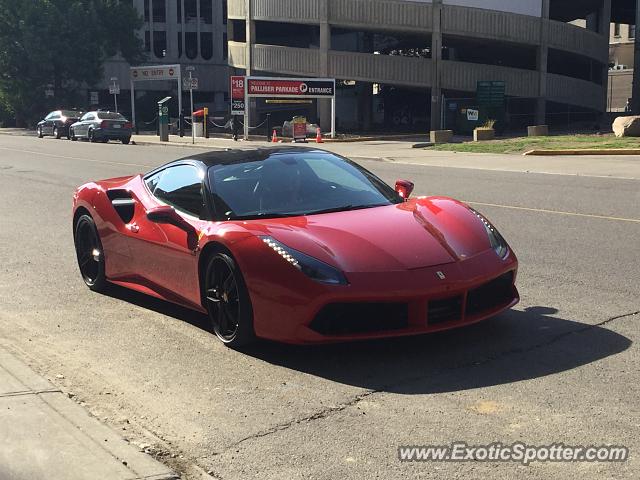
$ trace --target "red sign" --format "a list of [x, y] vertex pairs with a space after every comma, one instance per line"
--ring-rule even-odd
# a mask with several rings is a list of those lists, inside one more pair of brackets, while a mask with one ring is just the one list
[[244, 115], [245, 111], [245, 88], [246, 82], [244, 76], [231, 76], [231, 115]]
[[247, 82], [248, 95], [259, 96], [276, 96], [323, 97], [333, 97], [335, 90], [335, 82], [332, 80], [323, 80], [311, 79], [307, 80], [287, 79], [279, 79], [247, 78]]

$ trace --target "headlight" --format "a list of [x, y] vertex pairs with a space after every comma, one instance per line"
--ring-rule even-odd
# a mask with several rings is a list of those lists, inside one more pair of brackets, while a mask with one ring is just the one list
[[503, 259], [507, 256], [508, 252], [508, 247], [507, 243], [502, 236], [494, 226], [481, 214], [472, 208], [470, 209], [481, 221], [486, 231], [490, 241], [491, 247], [500, 258]]
[[340, 270], [317, 259], [287, 246], [269, 236], [261, 236], [263, 242], [277, 253], [286, 261], [306, 275], [310, 278], [321, 283], [336, 285], [347, 285], [348, 283], [345, 276]]

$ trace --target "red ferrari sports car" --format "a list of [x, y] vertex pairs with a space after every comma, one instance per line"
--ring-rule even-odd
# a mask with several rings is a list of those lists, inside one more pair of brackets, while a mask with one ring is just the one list
[[291, 343], [317, 343], [420, 334], [463, 326], [481, 321], [515, 305], [520, 300], [515, 286], [517, 259], [505, 240], [486, 218], [464, 203], [445, 197], [423, 197], [409, 199], [414, 184], [398, 180], [395, 190], [356, 163], [332, 153], [316, 149], [289, 147], [246, 151], [232, 150], [196, 155], [170, 163], [148, 173], [87, 183], [74, 192], [73, 229], [78, 262], [84, 282], [94, 291], [113, 283], [206, 313], [218, 338], [234, 348], [262, 338]]

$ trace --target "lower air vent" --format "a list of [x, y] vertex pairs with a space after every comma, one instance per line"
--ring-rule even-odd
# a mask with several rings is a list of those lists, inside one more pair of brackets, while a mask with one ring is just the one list
[[432, 325], [460, 320], [462, 315], [462, 309], [463, 301], [462, 296], [458, 296], [447, 299], [429, 301], [428, 306], [428, 325]]
[[501, 307], [509, 303], [513, 300], [514, 296], [513, 284], [514, 276], [513, 272], [509, 272], [475, 289], [468, 292], [466, 311], [466, 316], [471, 316]]
[[325, 306], [318, 314], [311, 324], [311, 328], [322, 335], [342, 335], [377, 332], [403, 329], [408, 327], [408, 304], [404, 303], [336, 303]]

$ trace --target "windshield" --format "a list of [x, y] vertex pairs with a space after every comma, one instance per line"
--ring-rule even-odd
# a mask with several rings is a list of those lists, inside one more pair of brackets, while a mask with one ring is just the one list
[[82, 112], [78, 111], [66, 110], [64, 110], [61, 112], [62, 116], [74, 118], [79, 118], [82, 114]]
[[263, 160], [212, 166], [209, 173], [216, 211], [219, 217], [227, 219], [243, 219], [307, 215], [338, 211], [360, 209], [402, 203], [401, 199], [394, 190], [368, 171], [352, 162], [332, 154], [321, 152], [274, 153]]
[[118, 113], [108, 112], [98, 112], [97, 114], [99, 119], [104, 120], [127, 120], [122, 115]]

